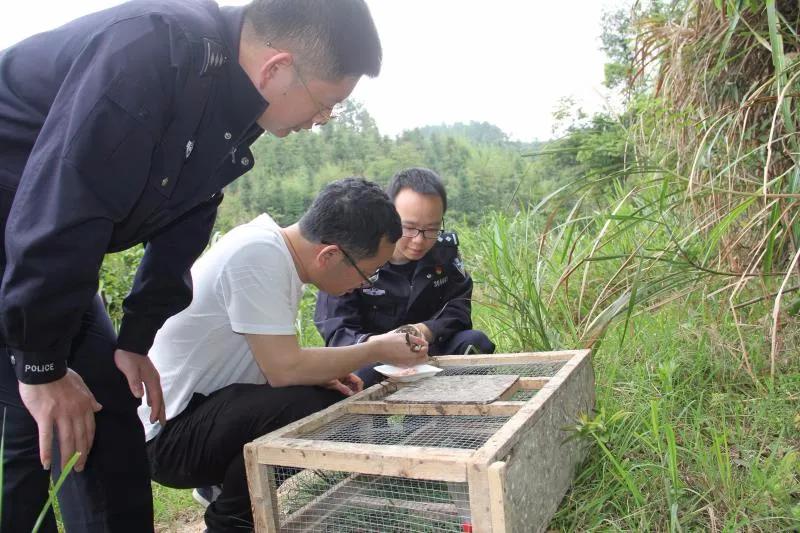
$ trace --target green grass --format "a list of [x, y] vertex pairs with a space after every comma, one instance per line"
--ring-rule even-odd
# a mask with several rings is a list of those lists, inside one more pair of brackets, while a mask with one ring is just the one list
[[154, 507], [154, 518], [157, 531], [165, 532], [174, 531], [181, 525], [198, 521], [203, 515], [204, 509], [192, 499], [191, 489], [172, 489], [153, 482], [152, 486]]
[[[759, 389], [740, 368], [722, 338], [732, 333], [733, 325], [719, 322], [714, 308], [675, 306], [635, 321], [626, 343], [619, 349], [620, 328], [613, 329], [593, 358], [597, 379], [597, 413], [593, 420], [583, 420], [576, 425], [580, 435], [593, 443], [588, 460], [577, 472], [575, 487], [563, 503], [551, 527], [575, 531], [615, 529], [662, 531], [728, 530], [785, 531], [800, 529], [800, 440], [794, 421], [800, 407], [800, 364], [790, 362], [775, 380], [766, 380]], [[753, 353], [759, 373], [769, 372], [768, 353]], [[798, 329], [796, 321], [787, 327]]]
[[56, 496], [66, 478], [71, 472], [81, 455], [79, 452], [75, 452], [67, 462], [58, 478], [49, 490], [49, 493], [47, 502], [40, 512], [31, 532], [34, 533], [38, 532], [43, 524], [51, 506], [55, 508], [57, 500]]

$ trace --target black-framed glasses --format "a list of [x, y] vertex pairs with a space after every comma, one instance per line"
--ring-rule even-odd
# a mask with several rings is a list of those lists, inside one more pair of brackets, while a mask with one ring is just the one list
[[333, 245], [337, 246], [347, 260], [364, 280], [361, 287], [368, 288], [373, 286], [379, 279], [379, 268], [372, 275], [368, 276], [359, 268], [355, 261], [340, 245], [322, 241], [322, 244], [329, 245]]
[[433, 240], [438, 239], [444, 232], [444, 220], [442, 220], [441, 228], [437, 229], [424, 229], [402, 225], [402, 237], [413, 239], [420, 234], [422, 234], [424, 239]]

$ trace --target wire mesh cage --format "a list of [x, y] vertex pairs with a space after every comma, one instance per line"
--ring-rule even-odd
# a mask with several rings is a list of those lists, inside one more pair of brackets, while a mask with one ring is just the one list
[[536, 394], [537, 390], [535, 389], [525, 389], [521, 390], [518, 390], [512, 394], [509, 398], [510, 401], [526, 401], [532, 398]]
[[508, 420], [508, 416], [472, 416], [394, 415], [347, 414], [310, 432], [298, 435], [298, 438], [316, 440], [366, 444], [397, 445], [467, 449], [477, 449], [482, 445]]
[[462, 532], [469, 523], [469, 500], [467, 484], [386, 476], [378, 476], [339, 471], [311, 470], [298, 471], [281, 467], [272, 467], [275, 480], [285, 479], [280, 489], [276, 482], [272, 488], [278, 492], [278, 509], [281, 531], [290, 532], [318, 531], [336, 533]]
[[[581, 415], [593, 409], [594, 381], [588, 350], [482, 356], [442, 356], [432, 360], [444, 369], [437, 376], [412, 384], [383, 382], [326, 409], [254, 441], [244, 448], [256, 530], [270, 532], [474, 532], [543, 531], [565, 492], [584, 453], [584, 445], [565, 429]], [[481, 403], [468, 401], [471, 390], [448, 391], [462, 382], [480, 390]]]
[[534, 362], [514, 364], [461, 365], [449, 367], [445, 367], [436, 377], [452, 376], [459, 375], [500, 375], [515, 374], [521, 377], [532, 377], [537, 376], [552, 377], [562, 368], [565, 363], [564, 361], [547, 361], [543, 362]]

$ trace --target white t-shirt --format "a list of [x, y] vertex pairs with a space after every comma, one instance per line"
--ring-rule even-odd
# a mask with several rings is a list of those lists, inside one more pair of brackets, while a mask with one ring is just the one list
[[[303, 289], [290, 253], [282, 237], [279, 227], [270, 216], [263, 214], [250, 222], [231, 230], [208, 250], [192, 267], [194, 293], [192, 302], [188, 308], [167, 320], [157, 334], [149, 356], [160, 373], [168, 421], [185, 410], [194, 392], [206, 395], [234, 383], [266, 383], [243, 334], [296, 335], [295, 324]], [[145, 400], [138, 413], [144, 425], [147, 440], [154, 438], [161, 429], [160, 423], [149, 423], [150, 410]]]

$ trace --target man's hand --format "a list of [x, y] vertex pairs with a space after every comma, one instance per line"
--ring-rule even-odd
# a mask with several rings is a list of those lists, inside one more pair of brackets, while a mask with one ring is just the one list
[[429, 327], [422, 323], [417, 323], [415, 324], [409, 324], [403, 325], [391, 331], [393, 332], [408, 333], [417, 337], [423, 338], [429, 343], [433, 341], [433, 334]]
[[50, 383], [34, 385], [19, 383], [19, 391], [22, 401], [37, 423], [39, 435], [40, 460], [45, 470], [51, 469], [53, 430], [54, 424], [58, 436], [62, 469], [76, 451], [81, 454], [73, 470], [79, 472], [83, 470], [94, 439], [95, 429], [94, 413], [103, 408], [97, 401], [80, 376], [69, 368], [65, 376]]
[[150, 359], [146, 356], [120, 349], [116, 349], [114, 356], [116, 365], [126, 377], [132, 394], [137, 398], [142, 398], [146, 388], [147, 396], [147, 402], [151, 409], [150, 422], [154, 423], [157, 419], [163, 427], [166, 423], [165, 406], [163, 399], [163, 394], [160, 382], [160, 375]]
[[415, 327], [420, 333], [423, 338], [429, 343], [433, 341], [433, 333], [428, 326], [423, 323], [418, 323], [416, 324], [412, 324], [411, 326]]
[[350, 396], [363, 390], [363, 381], [355, 374], [352, 373], [347, 376], [333, 380], [323, 385], [324, 388], [336, 390], [346, 396]]
[[377, 361], [388, 363], [399, 366], [408, 367], [424, 363], [428, 357], [428, 344], [423, 338], [406, 333], [391, 332], [371, 337], [371, 344], [376, 346]]

